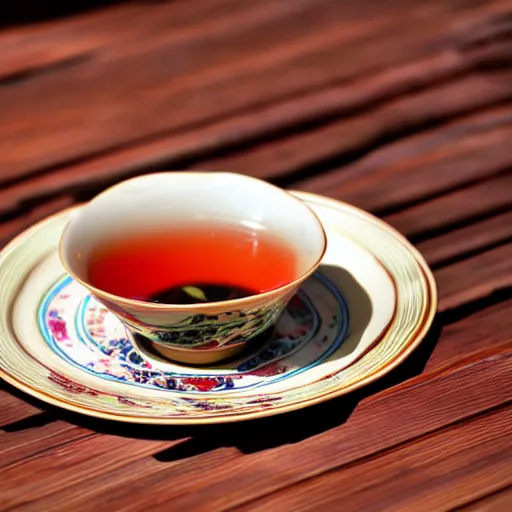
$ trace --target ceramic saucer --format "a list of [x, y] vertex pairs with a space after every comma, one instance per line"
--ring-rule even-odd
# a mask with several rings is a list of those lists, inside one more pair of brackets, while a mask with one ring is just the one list
[[284, 412], [328, 399], [372, 381], [398, 364], [421, 340], [430, 325], [436, 306], [436, 293], [433, 279], [424, 261], [406, 240], [384, 223], [353, 207], [310, 194], [295, 193], [313, 208], [324, 224], [328, 235], [328, 250], [318, 273], [306, 281], [281, 318], [271, 339], [223, 365], [196, 368], [165, 362], [139, 341], [131, 338], [117, 319], [65, 273], [55, 250], [71, 210], [46, 219], [15, 239], [0, 255], [0, 374], [7, 382], [47, 402], [82, 413], [104, 418], [154, 424], [201, 423], [234, 421]]

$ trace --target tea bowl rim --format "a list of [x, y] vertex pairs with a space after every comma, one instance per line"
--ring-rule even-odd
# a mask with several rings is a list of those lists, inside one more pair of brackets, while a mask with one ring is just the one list
[[153, 311], [180, 313], [187, 314], [197, 312], [206, 313], [211, 310], [237, 310], [246, 307], [250, 307], [251, 303], [275, 299], [296, 288], [316, 271], [325, 255], [328, 243], [328, 238], [324, 227], [318, 216], [310, 206], [300, 199], [284, 189], [260, 179], [254, 177], [233, 172], [219, 171], [194, 171], [176, 170], [151, 173], [136, 176], [119, 182], [107, 188], [95, 196], [88, 202], [78, 206], [74, 211], [78, 213], [95, 200], [110, 193], [115, 189], [130, 182], [137, 181], [157, 176], [219, 176], [227, 176], [259, 183], [278, 191], [288, 198], [301, 205], [315, 221], [320, 230], [322, 242], [322, 246], [319, 255], [313, 264], [309, 266], [307, 270], [291, 281], [274, 289], [241, 298], [222, 301], [188, 304], [171, 304], [155, 303], [126, 297], [109, 292], [93, 285], [77, 275], [68, 264], [64, 252], [64, 241], [74, 218], [68, 219], [59, 240], [58, 249], [59, 259], [65, 270], [71, 277], [100, 299], [107, 300], [114, 304], [135, 307]]

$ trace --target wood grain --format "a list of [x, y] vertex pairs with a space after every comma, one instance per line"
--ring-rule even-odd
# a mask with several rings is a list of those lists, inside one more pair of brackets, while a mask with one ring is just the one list
[[[99, 472], [104, 473], [172, 445], [173, 441], [157, 441], [141, 439], [127, 439], [110, 435], [93, 434], [71, 442], [65, 443], [50, 451], [43, 451], [32, 455], [7, 467], [0, 469], [0, 492], [2, 496], [2, 506], [6, 508], [14, 507], [32, 501], [34, 497], [41, 498], [64, 487], [93, 476]], [[28, 480], [27, 475], [32, 475]]]
[[512, 339], [512, 317], [510, 313], [512, 305], [512, 297], [501, 302], [480, 308], [475, 312], [461, 319], [450, 322], [449, 318], [445, 318], [445, 323], [442, 329], [442, 333], [425, 367], [425, 371], [429, 372], [447, 364], [454, 364], [459, 359], [477, 351], [497, 348], [504, 343], [509, 343]]
[[436, 272], [436, 279], [439, 284], [439, 311], [446, 311], [457, 307], [463, 304], [487, 297], [500, 290], [509, 289], [512, 285], [512, 242], [504, 245], [440, 270]]
[[[56, 511], [67, 511], [71, 506], [81, 508], [86, 499], [89, 510], [100, 509], [107, 503], [111, 503], [117, 507], [128, 509], [141, 510], [147, 505], [160, 501], [156, 489], [168, 489], [174, 485], [169, 485], [172, 480], [159, 462], [152, 458], [141, 458], [127, 466], [111, 469], [107, 475], [95, 476], [89, 479], [85, 478], [82, 482], [67, 487], [55, 494], [41, 497], [33, 495], [34, 501], [25, 503], [17, 508], [26, 512], [37, 512], [46, 508]], [[235, 448], [220, 448], [198, 456], [193, 456], [184, 463], [180, 461], [169, 463], [183, 479], [182, 492], [194, 492], [206, 475], [211, 472], [221, 471], [223, 467], [230, 464], [241, 455]]]
[[[508, 408], [459, 424], [433, 435], [352, 467], [336, 471], [272, 495], [265, 499], [250, 503], [238, 510], [262, 511], [271, 510], [277, 507], [296, 511], [321, 510], [372, 511], [420, 511], [428, 512], [452, 509], [512, 483], [512, 407]], [[200, 507], [196, 510], [208, 510]]]
[[281, 176], [306, 169], [310, 166], [325, 162], [329, 165], [340, 161], [354, 159], [354, 155], [358, 155], [378, 146], [382, 141], [396, 138], [405, 133], [410, 133], [425, 126], [450, 118], [512, 98], [512, 89], [508, 70], [485, 74], [470, 74], [402, 97], [371, 110], [338, 122], [334, 122], [319, 129], [292, 137], [276, 144], [271, 142], [252, 151], [215, 161], [209, 161], [201, 165], [208, 168], [240, 171], [263, 178]]
[[[28, 74], [54, 67], [88, 56], [108, 39], [116, 36], [121, 37], [126, 30], [126, 22], [129, 17], [137, 15], [142, 16], [145, 10], [133, 4], [91, 13], [84, 16], [33, 26], [7, 29], [0, 34], [0, 45], [3, 50], [0, 54], [0, 80], [20, 78]], [[112, 31], [115, 24], [120, 28], [116, 31]], [[59, 45], [55, 45], [55, 40], [59, 41]]]
[[[232, 22], [234, 34], [215, 31], [215, 37], [222, 42], [222, 48], [205, 38], [190, 46], [170, 45], [118, 58], [90, 59], [70, 68], [44, 74], [0, 90], [0, 108], [3, 120], [0, 130], [0, 165], [4, 179], [10, 179], [113, 149], [140, 140], [220, 118], [296, 95], [312, 89], [433, 54], [431, 48], [453, 50], [458, 33], [450, 34], [455, 11], [461, 24], [479, 12], [482, 18], [507, 7], [507, 2], [490, 2], [484, 7], [452, 0], [449, 7], [439, 1], [380, 18], [362, 17], [358, 23], [343, 19], [344, 3], [328, 0], [313, 2], [308, 6], [296, 1], [298, 7], [292, 11], [284, 4], [271, 2], [271, 9], [279, 11], [278, 20], [263, 32], [256, 18], [252, 26]], [[509, 97], [510, 90], [507, 72], [484, 78], [475, 77], [452, 89], [454, 108], [474, 100], [477, 106]], [[214, 55], [229, 48], [232, 59], [220, 64]], [[399, 27], [415, 22], [415, 31], [405, 34]], [[253, 49], [247, 41], [251, 36], [258, 47]], [[317, 9], [314, 16], [306, 15], [309, 9]], [[289, 41], [287, 36], [295, 30], [295, 38]], [[55, 137], [55, 133], [65, 134], [65, 138]], [[14, 150], [22, 144], [23, 152]], [[198, 70], [190, 69], [192, 61]], [[163, 61], [174, 65], [162, 66]], [[186, 67], [182, 76], [180, 66]]]
[[[398, 69], [386, 70], [368, 78], [358, 79], [354, 82], [253, 111], [245, 114], [238, 114], [226, 120], [178, 134], [125, 147], [87, 161], [68, 166], [12, 187], [6, 187], [1, 194], [0, 213], [14, 209], [19, 203], [57, 193], [73, 191], [80, 187], [97, 187], [97, 191], [106, 184], [148, 169], [182, 166], [187, 159], [200, 157], [204, 154], [240, 143], [249, 138], [255, 138], [284, 129], [285, 127], [335, 113], [360, 108], [366, 104], [407, 91], [421, 85], [427, 85], [430, 80], [459, 72], [462, 65], [453, 54], [447, 53], [428, 62], [415, 63]], [[454, 133], [465, 132], [473, 133], [510, 121], [510, 109], [483, 117], [480, 121], [472, 118], [453, 129]], [[492, 173], [500, 161], [498, 154], [491, 162], [480, 162]], [[272, 169], [263, 162], [257, 171], [259, 175], [264, 172], [270, 177]], [[231, 167], [239, 172], [250, 173], [251, 168], [242, 165]], [[208, 161], [204, 161], [197, 166], [208, 169]], [[343, 141], [336, 138], [334, 143], [338, 149]], [[342, 174], [351, 176], [348, 167]], [[455, 135], [446, 134], [447, 142]], [[508, 154], [504, 153], [503, 157], [507, 163]], [[348, 132], [352, 129], [349, 121]], [[463, 172], [468, 172], [467, 165]]]
[[[188, 461], [170, 465], [140, 462], [148, 473], [139, 475], [138, 482], [147, 492], [137, 498], [126, 487], [119, 487], [119, 481], [133, 482], [132, 466], [119, 469], [116, 482], [105, 482], [104, 478], [85, 480], [48, 499], [48, 503], [78, 504], [82, 491], [87, 490], [90, 507], [99, 506], [114, 492], [117, 506], [132, 510], [160, 505], [183, 510], [201, 510], [206, 507], [213, 511], [240, 504], [338, 467], [357, 462], [369, 456], [394, 447], [506, 402], [508, 398], [502, 392], [509, 384], [512, 346], [509, 342], [507, 348], [501, 347], [460, 360], [455, 366], [442, 368], [404, 383], [396, 388], [361, 401], [346, 423], [294, 444], [284, 444], [271, 450], [247, 454], [209, 472], [202, 472], [199, 486], [187, 474]], [[294, 429], [293, 424], [319, 421], [313, 408], [298, 418], [282, 419], [265, 427], [263, 422], [251, 429], [251, 424], [241, 424], [232, 430], [228, 429], [222, 439], [228, 443], [251, 436], [275, 435], [275, 429]], [[324, 414], [333, 414], [337, 408], [343, 409], [344, 400], [340, 399], [323, 408]], [[173, 486], [161, 486], [163, 481], [173, 481]], [[403, 419], [396, 422], [397, 414]], [[235, 477], [237, 486], [231, 485]]]
[[[238, 114], [221, 121], [180, 134], [170, 135], [128, 146], [74, 165], [70, 165], [46, 175], [32, 179], [18, 187], [8, 187], [2, 195], [3, 203], [14, 205], [31, 198], [73, 189], [81, 185], [93, 186], [106, 180], [115, 180], [157, 165], [166, 165], [171, 168], [188, 158], [232, 146], [251, 139], [278, 132], [286, 128], [361, 106], [428, 83], [435, 78], [440, 79], [458, 72], [457, 60], [449, 53], [428, 61], [383, 71], [368, 79], [356, 80], [356, 84], [342, 85], [314, 91], [305, 95], [242, 114]], [[423, 73], [426, 66], [428, 73]]]
[[[434, 186], [434, 192], [439, 189], [436, 184], [439, 179], [450, 188], [463, 182], [461, 173], [456, 168], [454, 173], [438, 173], [435, 165], [430, 165], [435, 162], [444, 165], [445, 159], [457, 166], [457, 159], [450, 156], [463, 156], [471, 149], [470, 142], [475, 143], [480, 136], [486, 137], [487, 132], [493, 132], [501, 127], [507, 129], [511, 119], [511, 107], [508, 102], [501, 106], [481, 109], [476, 112], [463, 115], [433, 127], [425, 127], [418, 133], [407, 133], [396, 140], [390, 141], [364, 155], [355, 162], [319, 175], [310, 177], [301, 184], [308, 191], [322, 194], [334, 191], [337, 196], [346, 193], [361, 194], [364, 190], [363, 183], [369, 184], [381, 174], [392, 180], [401, 177], [406, 180], [408, 172], [421, 174], [418, 168], [424, 168], [436, 173], [436, 180], [421, 180], [427, 190], [427, 194], [431, 194], [430, 187]], [[420, 189], [409, 189], [417, 199], [422, 197]], [[455, 178], [455, 182], [445, 181], [453, 174]], [[468, 179], [474, 178], [474, 170]], [[481, 159], [481, 165], [485, 165], [485, 160]], [[480, 141], [475, 149], [481, 148]], [[381, 185], [386, 186], [386, 182], [382, 180]]]
[[[333, 194], [333, 184], [327, 181], [325, 189], [301, 184], [301, 188], [321, 192], [330, 188], [332, 195], [369, 209], [393, 206], [410, 193], [413, 199], [478, 178], [498, 172], [510, 163], [509, 152], [505, 151], [508, 130], [491, 129], [511, 120], [510, 109], [475, 115], [442, 131], [440, 140], [436, 131], [430, 136], [422, 136], [426, 141], [418, 141], [419, 148], [425, 145], [435, 148], [434, 155], [427, 155], [427, 164], [430, 159], [430, 168], [414, 170], [401, 163], [402, 172], [395, 179], [383, 168], [382, 179], [376, 181], [379, 187], [386, 187], [380, 195], [357, 191], [370, 189], [368, 180], [361, 179], [366, 172], [365, 161], [354, 169], [357, 179], [345, 184], [340, 191]], [[260, 125], [268, 128], [268, 124], [282, 120], [286, 110], [286, 104], [272, 116], [273, 112], [257, 111], [256, 117], [261, 117], [258, 125], [248, 123], [247, 116], [202, 129], [187, 135], [180, 135], [138, 147], [129, 148], [35, 178], [3, 189], [0, 193], [0, 214], [12, 211], [24, 203], [56, 193], [73, 192], [80, 188], [96, 188], [97, 192], [105, 185], [124, 177], [139, 173], [144, 169], [167, 162], [171, 166], [190, 155], [190, 151], [208, 151], [220, 141], [232, 143], [247, 134], [254, 135]], [[415, 178], [424, 170], [435, 173], [435, 179], [425, 183]], [[389, 160], [390, 156], [377, 152], [376, 156], [381, 167]], [[408, 151], [414, 150], [417, 141], [406, 139]], [[348, 166], [340, 175], [349, 177], [354, 174]], [[444, 144], [450, 143], [450, 150], [437, 148], [444, 140]], [[397, 180], [407, 180], [407, 186], [399, 185]], [[246, 173], [251, 170], [243, 167], [235, 169]], [[465, 149], [477, 141], [476, 148]], [[366, 165], [373, 167], [371, 157]], [[397, 152], [403, 157], [404, 150]], [[462, 138], [461, 142], [457, 143], [457, 137]], [[490, 128], [492, 133], [484, 134]], [[397, 198], [389, 197], [393, 193]], [[208, 164], [203, 162], [201, 168]], [[222, 137], [223, 131], [227, 138]]]
[[188, 131], [184, 134], [174, 134], [128, 146], [74, 165], [70, 165], [46, 175], [31, 180], [18, 186], [7, 188], [2, 196], [3, 210], [31, 198], [74, 189], [78, 186], [101, 186], [106, 180], [116, 180], [158, 165], [174, 168], [185, 160], [271, 134], [302, 123], [306, 123], [331, 115], [363, 107], [367, 103], [372, 103], [427, 84], [433, 80], [442, 79], [458, 73], [460, 65], [456, 56], [451, 53], [446, 53], [441, 56], [380, 72], [368, 78], [357, 79], [355, 83], [343, 84], [302, 95], [298, 98], [285, 101], [242, 114], [238, 114], [221, 121]]
[[403, 211], [384, 217], [387, 222], [414, 240], [419, 240], [435, 233], [442, 229], [446, 229], [461, 223], [476, 220], [481, 216], [499, 212], [512, 208], [512, 172], [457, 191], [419, 204]]
[[[61, 446], [94, 435], [92, 431], [72, 425], [64, 421], [53, 421], [49, 418], [50, 422], [43, 425], [36, 424], [31, 428], [25, 428], [18, 430], [11, 430], [0, 434], [0, 468], [12, 465], [34, 456], [45, 451], [56, 450]], [[4, 403], [0, 400], [0, 404]]]
[[[431, 130], [421, 136], [401, 138], [399, 143], [384, 146], [385, 150], [372, 152], [369, 156], [340, 171], [327, 174], [324, 178], [329, 178], [332, 174], [340, 176], [344, 180], [329, 193], [352, 204], [377, 213], [384, 213], [392, 209], [399, 209], [493, 176], [508, 170], [512, 164], [504, 151], [512, 134], [511, 125], [498, 128], [491, 128], [451, 138], [448, 133], [438, 133], [445, 130]], [[417, 148], [415, 143], [433, 144], [429, 147]], [[472, 115], [467, 126], [473, 126], [477, 122]], [[373, 187], [378, 187], [379, 194], [369, 192]], [[380, 162], [379, 167], [372, 169], [372, 163]], [[447, 136], [442, 140], [433, 141], [440, 135]], [[325, 193], [329, 188], [327, 184], [321, 184]], [[427, 183], [422, 179], [425, 175], [431, 177]], [[388, 163], [386, 159], [396, 160]]]
[[221, 21], [231, 11], [240, 11], [241, 4], [235, 0], [212, 0], [208, 2], [192, 0], [188, 2], [172, 2], [147, 4], [127, 3], [93, 11], [65, 19], [51, 20], [41, 24], [11, 28], [0, 33], [0, 46], [3, 50], [0, 54], [0, 79], [30, 79], [38, 72], [43, 72], [67, 62], [79, 62], [81, 58], [94, 58], [100, 53], [136, 44], [151, 43], [171, 32], [188, 30], [198, 24], [202, 25], [220, 17]]
[[40, 414], [41, 410], [4, 390], [0, 388], [0, 428], [11, 423], [19, 421], [36, 414]]
[[427, 260], [431, 267], [438, 268], [446, 265], [455, 260], [467, 257], [510, 241], [512, 234], [512, 211], [499, 215], [493, 216], [485, 220], [468, 225], [461, 228], [427, 240], [418, 244], [417, 247]]
[[482, 499], [459, 508], [458, 511], [471, 512], [506, 512], [509, 510], [512, 503], [512, 487], [507, 487], [507, 488], [499, 492], [490, 495]]

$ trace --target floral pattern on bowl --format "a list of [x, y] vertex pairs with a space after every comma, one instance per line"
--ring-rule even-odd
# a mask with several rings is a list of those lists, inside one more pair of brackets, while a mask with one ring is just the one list
[[[234, 311], [217, 315], [196, 314], [186, 317], [171, 325], [161, 326], [158, 330], [138, 319], [130, 318], [123, 311], [116, 311], [131, 331], [161, 345], [178, 348], [211, 349], [219, 347], [225, 347], [245, 342], [259, 335], [274, 325], [287, 303], [289, 297], [285, 297], [263, 307]], [[109, 303], [107, 308], [116, 310], [115, 305]]]

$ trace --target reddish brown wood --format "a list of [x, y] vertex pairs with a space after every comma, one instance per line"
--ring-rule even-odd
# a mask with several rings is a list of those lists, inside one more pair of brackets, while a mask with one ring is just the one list
[[512, 212], [506, 212], [506, 213], [469, 225], [417, 244], [417, 247], [427, 260], [431, 266], [441, 266], [454, 259], [460, 258], [468, 254], [509, 241], [512, 236]]
[[[128, 510], [138, 510], [159, 505], [177, 507], [176, 510], [194, 510], [209, 506], [211, 510], [221, 510], [250, 500], [343, 465], [356, 463], [371, 455], [404, 443], [492, 407], [499, 406], [504, 399], [503, 390], [510, 376], [511, 346], [509, 342], [506, 349], [502, 346], [486, 352], [474, 354], [454, 367], [442, 368], [414, 379], [407, 383], [361, 402], [346, 423], [297, 444], [284, 445], [274, 449], [240, 457], [225, 464], [221, 462], [213, 469], [196, 475], [200, 482], [190, 478], [188, 467], [199, 468], [195, 459], [175, 464], [141, 462], [118, 469], [115, 480], [108, 481], [104, 476], [84, 481], [40, 503], [80, 504], [80, 496], [87, 490], [90, 507], [100, 506], [114, 493], [116, 503]], [[129, 486], [136, 481], [146, 491], [137, 498], [129, 491]], [[293, 428], [293, 424], [285, 423], [274, 428]], [[341, 399], [332, 407], [344, 407]], [[301, 421], [315, 421], [313, 415]], [[241, 424], [237, 436], [244, 436]], [[145, 468], [138, 472], [135, 479], [134, 468]], [[258, 435], [248, 427], [248, 435]], [[172, 486], [162, 484], [170, 481], [174, 482]], [[238, 482], [236, 486], [232, 485], [234, 477]], [[120, 482], [126, 482], [126, 486], [120, 486]], [[395, 421], [398, 414], [400, 422]]]
[[[169, 482], [173, 480], [166, 468], [172, 466], [185, 483], [182, 487], [182, 492], [194, 492], [210, 473], [220, 471], [242, 456], [239, 451], [234, 448], [220, 448], [197, 456], [192, 456], [184, 461], [177, 461], [164, 464], [150, 457], [140, 459], [126, 466], [111, 470], [107, 473], [96, 476], [65, 488], [60, 492], [43, 497], [34, 496], [35, 500], [21, 506], [20, 510], [28, 512], [37, 512], [43, 507], [50, 507], [54, 510], [67, 510], [71, 506], [81, 507], [85, 497], [91, 510], [96, 507], [101, 508], [106, 503], [112, 503], [127, 510], [142, 510], [160, 501], [156, 489], [164, 490], [173, 487]], [[166, 498], [164, 493], [161, 498]]]
[[[218, 511], [236, 506], [348, 464], [356, 464], [368, 457], [393, 448], [468, 417], [507, 402], [503, 392], [503, 386], [508, 386], [511, 373], [512, 347], [509, 343], [507, 350], [501, 348], [490, 353], [474, 355], [454, 368], [443, 368], [432, 373], [413, 379], [396, 390], [388, 391], [361, 402], [346, 423], [300, 443], [280, 446], [269, 453], [265, 451], [245, 456], [214, 472], [204, 475], [200, 487], [180, 478], [179, 468], [162, 469], [176, 485], [160, 491], [153, 501], [152, 493], [148, 493], [144, 506], [152, 506], [157, 503], [171, 505], [178, 510], [202, 510], [205, 506]], [[142, 505], [131, 501], [133, 510]], [[122, 505], [128, 506], [128, 495]], [[151, 478], [147, 479], [147, 487], [151, 486]], [[339, 401], [337, 407], [343, 407], [343, 402]], [[237, 482], [236, 487], [232, 483], [234, 478]]]
[[461, 65], [458, 58], [449, 52], [439, 56], [390, 70], [386, 69], [372, 77], [359, 79], [351, 83], [314, 91], [306, 95], [235, 116], [180, 134], [174, 134], [127, 146], [107, 154], [36, 177], [1, 191], [0, 212], [7, 211], [29, 199], [36, 199], [42, 196], [72, 190], [82, 186], [101, 186], [104, 181], [120, 179], [142, 171], [147, 167], [165, 164], [170, 168], [175, 168], [183, 159], [220, 149], [290, 127], [297, 123], [310, 121], [334, 113], [343, 113], [406, 91], [458, 73]]
[[[272, 1], [270, 9], [281, 11], [269, 30], [262, 30], [256, 15], [246, 23], [231, 22], [233, 32], [215, 32], [216, 44], [207, 38], [189, 46], [170, 45], [119, 58], [90, 59], [70, 68], [38, 76], [0, 90], [0, 108], [4, 122], [0, 127], [0, 163], [4, 180], [113, 148], [164, 132], [212, 120], [328, 84], [429, 55], [434, 47], [444, 51], [453, 49], [458, 34], [452, 33], [454, 12], [460, 23], [473, 19], [478, 12], [484, 21], [508, 2], [496, 1], [476, 8], [463, 1], [452, 1], [449, 5], [439, 1], [416, 7], [412, 3], [408, 9], [399, 9], [380, 18], [361, 15], [357, 23], [348, 18], [344, 20], [344, 3], [326, 0], [292, 10]], [[510, 96], [508, 73], [498, 73], [486, 78], [477, 76], [452, 88], [450, 103], [455, 110], [472, 101], [478, 107]], [[415, 30], [408, 34], [400, 30], [404, 25], [415, 22]], [[225, 52], [228, 47], [229, 59], [219, 63], [215, 55]], [[65, 141], [53, 135], [57, 132], [65, 135]], [[23, 152], [13, 149], [21, 145]], [[430, 102], [426, 108], [436, 108]], [[203, 33], [198, 29], [196, 38]]]
[[[88, 57], [99, 47], [116, 36], [123, 36], [127, 28], [127, 21], [134, 16], [143, 16], [146, 11], [142, 8], [133, 4], [127, 6], [95, 12], [79, 17], [47, 23], [41, 26], [19, 27], [7, 30], [0, 34], [0, 46], [5, 49], [0, 55], [0, 80], [25, 76], [30, 73], [44, 72], [46, 68], [56, 67]], [[55, 39], [61, 43], [56, 46]], [[112, 30], [117, 25], [118, 31]]]
[[95, 58], [98, 52], [112, 51], [134, 45], [154, 44], [154, 40], [164, 37], [170, 33], [174, 35], [177, 31], [184, 32], [198, 24], [202, 26], [220, 18], [221, 22], [229, 14], [237, 14], [243, 5], [235, 0], [209, 0], [208, 2], [193, 0], [189, 2], [173, 2], [142, 5], [135, 3], [122, 4], [62, 20], [51, 20], [40, 25], [12, 28], [0, 34], [0, 46], [4, 50], [0, 55], [0, 80], [7, 77], [26, 77], [31, 73], [44, 72], [48, 68], [53, 69], [67, 63], [79, 62], [83, 59]]
[[512, 317], [510, 313], [512, 306], [512, 298], [491, 306], [485, 307], [467, 317], [444, 326], [440, 337], [425, 367], [425, 371], [430, 371], [447, 364], [453, 363], [463, 357], [480, 350], [493, 348], [512, 341]]
[[[48, 419], [49, 423], [41, 425], [36, 422], [33, 427], [22, 427], [18, 430], [7, 430], [0, 435], [0, 468], [6, 467], [34, 456], [39, 453], [51, 450], [56, 450], [61, 446], [65, 444], [74, 442], [80, 439], [92, 436], [94, 432], [84, 428], [77, 427], [63, 421], [56, 421], [50, 416]], [[4, 402], [0, 400], [0, 405]]]
[[[136, 145], [129, 146], [84, 162], [79, 163], [4, 189], [0, 194], [0, 213], [11, 210], [24, 201], [45, 195], [72, 191], [79, 187], [102, 187], [105, 183], [140, 172], [144, 167], [165, 164], [170, 168], [180, 166], [183, 160], [255, 137], [259, 134], [268, 133], [305, 120], [358, 108], [422, 85], [427, 85], [429, 81], [459, 72], [464, 69], [464, 63], [448, 53], [417, 64], [412, 64], [390, 71], [386, 70], [370, 78], [363, 77], [354, 82], [244, 114], [181, 134], [177, 134]], [[444, 181], [453, 186], [473, 178], [488, 175], [496, 172], [509, 162], [509, 153], [504, 151], [502, 143], [497, 154], [493, 146], [482, 149], [474, 148], [469, 153], [461, 154], [467, 161], [458, 162], [452, 169], [456, 153], [444, 165], [451, 166], [451, 173], [442, 170], [436, 174], [443, 177], [439, 186], [439, 179], [433, 180], [434, 190], [438, 190]], [[463, 139], [459, 144], [459, 155], [469, 145], [464, 136], [473, 141], [471, 134], [481, 132], [510, 122], [510, 108], [475, 116], [428, 136], [425, 143], [433, 147]], [[264, 162], [254, 171], [258, 175], [271, 177], [275, 172]], [[506, 131], [490, 135], [489, 144], [499, 145], [500, 139], [508, 135]], [[358, 198], [345, 195], [346, 191], [343, 186], [337, 197], [358, 203]], [[241, 165], [226, 168], [251, 174], [251, 166]], [[480, 158], [478, 165], [472, 165], [476, 150], [476, 157], [486, 151], [486, 159]], [[336, 175], [354, 176], [351, 167]], [[330, 189], [332, 195], [332, 184], [328, 174], [324, 190]], [[417, 144], [414, 140], [407, 140], [408, 152]], [[418, 187], [408, 186], [408, 192], [418, 194]], [[334, 143], [338, 149], [343, 140], [336, 137]], [[200, 163], [200, 168], [208, 168], [210, 161]], [[258, 160], [258, 153], [250, 152], [249, 157]], [[355, 165], [358, 177], [364, 172]], [[310, 189], [309, 184], [303, 184], [301, 188]], [[446, 150], [440, 154], [446, 161]], [[353, 129], [348, 122], [347, 133]], [[427, 192], [432, 185], [424, 184]], [[380, 151], [376, 155], [381, 162]], [[365, 208], [373, 205], [361, 204]], [[360, 122], [361, 115], [354, 122]]]
[[462, 507], [458, 510], [466, 512], [508, 512], [512, 503], [512, 486], [499, 492], [491, 494], [491, 495]]
[[42, 411], [36, 407], [31, 405], [23, 400], [14, 396], [8, 392], [0, 389], [0, 428], [11, 423], [19, 421], [34, 415], [38, 414]]
[[182, 441], [160, 441], [128, 439], [111, 435], [94, 434], [77, 440], [63, 444], [50, 451], [44, 451], [32, 455], [7, 467], [0, 470], [0, 492], [2, 496], [2, 506], [8, 508], [32, 501], [35, 497], [41, 498], [64, 487], [99, 473], [106, 473], [140, 458], [171, 446]]
[[[362, 208], [378, 212], [405, 206], [431, 197], [505, 171], [511, 167], [512, 163], [504, 150], [512, 139], [512, 126], [508, 125], [495, 129], [487, 128], [478, 133], [462, 134], [457, 138], [450, 138], [448, 133], [438, 133], [442, 130], [434, 130], [425, 135], [402, 140], [395, 149], [395, 155], [392, 151], [377, 151], [370, 154], [369, 158], [357, 163], [353, 168], [349, 166], [343, 170], [333, 173], [343, 179], [330, 194]], [[381, 161], [380, 167], [370, 172], [364, 170], [371, 166], [372, 161]], [[398, 161], [383, 165], [387, 153], [388, 158], [395, 156]], [[415, 142], [429, 144], [426, 148], [415, 148]], [[507, 123], [512, 119], [512, 108], [507, 111]], [[472, 115], [467, 124], [472, 126], [476, 121]], [[438, 135], [446, 135], [445, 140], [436, 140]], [[419, 153], [406, 155], [404, 151], [412, 152], [416, 149]], [[328, 184], [321, 184], [324, 191], [329, 189]], [[375, 186], [379, 194], [371, 193]], [[425, 176], [430, 176], [428, 181], [421, 179]], [[369, 161], [365, 167], [365, 160]], [[385, 145], [386, 150], [391, 149]]]
[[422, 236], [438, 229], [477, 218], [482, 215], [488, 215], [495, 212], [497, 213], [512, 206], [512, 173], [508, 173], [502, 176], [459, 190], [451, 194], [441, 196], [408, 209], [385, 217], [385, 220], [410, 237]]
[[[369, 461], [310, 480], [238, 509], [259, 512], [281, 507], [285, 510], [321, 510], [372, 511], [419, 511], [448, 510], [478, 498], [512, 483], [512, 408], [509, 407], [444, 430], [439, 433], [406, 445]], [[209, 510], [206, 504], [196, 510]], [[226, 499], [226, 510], [229, 505]]]
[[215, 169], [224, 169], [256, 175], [263, 178], [269, 178], [304, 169], [318, 162], [350, 157], [353, 153], [366, 151], [378, 145], [382, 138], [409, 132], [428, 124], [472, 111], [477, 106], [481, 108], [512, 98], [512, 89], [507, 71], [484, 75], [469, 75], [439, 85], [435, 84], [426, 90], [407, 95], [371, 110], [331, 124], [312, 132], [308, 132], [275, 144], [271, 142], [252, 151], [231, 157], [208, 162], [205, 166]]
[[436, 277], [439, 287], [439, 310], [444, 311], [455, 308], [463, 304], [487, 297], [497, 291], [508, 289], [512, 286], [512, 242], [476, 256], [436, 272]]
[[[336, 190], [336, 194], [343, 199], [343, 194], [352, 190], [356, 193], [363, 190], [363, 183], [367, 180], [371, 181], [374, 176], [385, 175], [392, 180], [396, 174], [406, 178], [408, 172], [414, 173], [423, 166], [430, 171], [436, 173], [437, 180], [423, 180], [428, 194], [432, 186], [437, 187], [436, 182], [440, 180], [449, 187], [464, 183], [462, 173], [458, 172], [440, 173], [432, 163], [439, 162], [442, 166], [446, 158], [449, 162], [451, 156], [464, 155], [470, 150], [481, 147], [480, 137], [501, 127], [508, 128], [511, 120], [511, 107], [508, 102], [503, 106], [493, 107], [464, 115], [435, 127], [428, 128], [418, 133], [408, 133], [394, 141], [382, 145], [354, 162], [340, 169], [310, 177], [301, 185], [308, 191], [319, 193]], [[409, 189], [409, 192], [415, 192], [415, 198], [419, 199], [423, 197], [418, 189]], [[478, 143], [476, 148], [471, 148], [467, 142]], [[453, 174], [456, 179], [452, 182], [448, 181]], [[452, 158], [452, 163], [457, 165], [457, 160]], [[481, 160], [480, 165], [485, 165], [485, 159]], [[432, 190], [444, 190], [443, 186]], [[474, 178], [475, 174], [471, 173], [469, 179]], [[386, 186], [385, 180], [382, 185]]]

